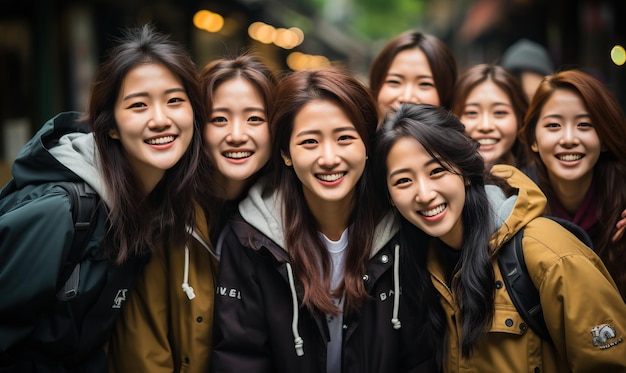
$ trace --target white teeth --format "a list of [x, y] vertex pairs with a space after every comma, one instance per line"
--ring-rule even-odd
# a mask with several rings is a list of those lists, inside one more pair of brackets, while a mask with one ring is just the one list
[[485, 138], [483, 139], [478, 139], [477, 141], [482, 145], [492, 145], [497, 143], [499, 141], [496, 139], [489, 138]]
[[164, 136], [166, 137], [155, 138], [146, 140], [146, 144], [147, 143], [151, 145], [159, 145], [169, 143], [173, 141], [174, 141], [175, 137], [173, 136]]
[[420, 214], [425, 216], [430, 217], [434, 216], [440, 213], [445, 209], [446, 205], [447, 204], [442, 204], [430, 210], [424, 211], [418, 211]]
[[237, 159], [246, 158], [250, 157], [253, 153], [248, 151], [246, 152], [242, 152], [244, 151], [240, 152], [227, 152], [223, 153], [224, 156], [228, 158], [232, 158]]
[[583, 156], [580, 154], [565, 154], [563, 155], [559, 155], [557, 156], [560, 160], [568, 162], [575, 161], [581, 159]]
[[320, 174], [316, 175], [317, 177], [318, 178], [324, 181], [328, 181], [329, 182], [337, 180], [345, 175], [344, 171], [339, 173], [329, 174]]

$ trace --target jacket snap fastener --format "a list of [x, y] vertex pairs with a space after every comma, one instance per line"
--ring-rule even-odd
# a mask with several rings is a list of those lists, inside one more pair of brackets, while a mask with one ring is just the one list
[[502, 282], [498, 280], [499, 281], [496, 281], [495, 285], [496, 289], [501, 289], [503, 287], [503, 283]]
[[527, 325], [525, 323], [521, 323], [520, 326], [519, 325], [521, 331], [526, 331], [527, 329]]
[[506, 319], [505, 321], [505, 325], [509, 327], [513, 326], [514, 323], [513, 320], [509, 318], [510, 319]]
[[203, 320], [204, 319], [200, 316], [196, 318], [196, 321], [199, 323], [201, 323]]
[[366, 274], [362, 276], [363, 281], [367, 282], [369, 280], [369, 276]]
[[389, 257], [386, 255], [382, 255], [381, 258], [381, 262], [383, 263], [387, 263], [389, 261]]

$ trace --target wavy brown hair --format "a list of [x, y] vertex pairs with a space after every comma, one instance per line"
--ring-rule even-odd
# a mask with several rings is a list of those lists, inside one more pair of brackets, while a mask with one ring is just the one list
[[[523, 90], [518, 80], [509, 72], [501, 66], [489, 64], [479, 64], [470, 68], [460, 75], [457, 82], [453, 97], [451, 111], [461, 119], [468, 96], [479, 85], [487, 81], [491, 81], [505, 93], [511, 102], [517, 123], [517, 130], [521, 128], [528, 106], [528, 102]], [[521, 167], [527, 166], [527, 160], [529, 156], [527, 153], [527, 148], [516, 139], [511, 150], [515, 162], [514, 166]], [[504, 160], [497, 160], [496, 163], [508, 163]]]
[[[597, 189], [596, 195], [597, 199], [596, 215], [599, 232], [593, 239], [594, 249], [601, 258], [619, 287], [622, 297], [626, 299], [626, 271], [623, 266], [626, 261], [626, 233], [616, 242], [611, 242], [616, 230], [615, 224], [621, 219], [620, 214], [626, 207], [626, 189], [622, 187], [626, 182], [626, 116], [612, 93], [599, 81], [587, 73], [577, 70], [567, 70], [545, 77], [538, 88], [531, 102], [523, 125], [519, 133], [519, 139], [529, 147], [536, 141], [535, 131], [542, 109], [550, 97], [558, 90], [569, 90], [577, 94], [583, 102], [591, 118], [591, 122], [599, 137], [602, 151], [593, 171]], [[546, 195], [549, 202], [558, 197], [550, 183], [546, 167], [537, 153], [533, 153], [537, 173], [538, 183]], [[550, 214], [550, 202], [545, 213]]]
[[[294, 124], [294, 118], [305, 105], [316, 100], [327, 100], [336, 104], [342, 109], [355, 127], [365, 145], [368, 155], [371, 148], [370, 142], [373, 138], [378, 120], [376, 101], [368, 88], [355, 78], [346, 72], [336, 68], [328, 68], [314, 71], [300, 71], [289, 74], [281, 81], [276, 96], [275, 106], [270, 122], [275, 142], [271, 159], [274, 169], [271, 187], [281, 192], [283, 203], [283, 214], [286, 246], [296, 275], [304, 289], [303, 303], [310, 310], [317, 309], [324, 313], [337, 314], [339, 310], [331, 300], [330, 283], [331, 259], [318, 234], [319, 224], [314, 218], [304, 197], [302, 184], [292, 168], [284, 165], [281, 152], [290, 157], [289, 144]], [[367, 204], [373, 200], [373, 191], [368, 186], [368, 164], [357, 185], [349, 225], [348, 239], [343, 282], [333, 295], [345, 294], [345, 312], [356, 311], [367, 297], [362, 278], [366, 271], [377, 215], [374, 208], [368, 208]]]
[[416, 48], [421, 50], [425, 54], [431, 69], [435, 86], [441, 105], [447, 108], [450, 108], [455, 85], [457, 77], [457, 69], [456, 60], [452, 52], [445, 43], [435, 36], [414, 30], [408, 30], [394, 37], [387, 42], [375, 57], [370, 66], [369, 79], [369, 85], [373, 92], [375, 97], [377, 97], [384, 82], [390, 67], [393, 61], [398, 54], [403, 51]]
[[[200, 126], [207, 122], [198, 82], [196, 67], [182, 44], [172, 41], [168, 35], [158, 33], [150, 24], [142, 27], [125, 30], [98, 69], [92, 87], [87, 118], [94, 135], [104, 182], [110, 195], [110, 200], [105, 248], [111, 258], [120, 264], [132, 256], [153, 253], [157, 243], [170, 240], [176, 244], [183, 244], [186, 238], [186, 226], [194, 226], [194, 202], [201, 189], [199, 184], [204, 181], [197, 175], [204, 175], [207, 163], [202, 155], [202, 143]], [[167, 68], [180, 80], [192, 105], [194, 117], [194, 129], [190, 146], [179, 161], [167, 171], [162, 179], [147, 196], [127, 159], [121, 143], [109, 136], [110, 130], [117, 128], [114, 112], [114, 106], [124, 79], [133, 68], [146, 64], [159, 64]]]

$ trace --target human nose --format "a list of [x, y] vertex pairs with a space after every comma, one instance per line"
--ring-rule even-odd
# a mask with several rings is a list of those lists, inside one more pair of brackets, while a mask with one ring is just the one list
[[245, 130], [245, 126], [243, 122], [237, 119], [236, 119], [231, 122], [230, 131], [227, 141], [229, 142], [238, 144], [246, 142], [247, 138], [246, 132]]
[[330, 167], [334, 166], [340, 162], [339, 157], [334, 145], [335, 144], [327, 143], [321, 147], [322, 152], [318, 161], [318, 164], [324, 167]]
[[478, 129], [483, 132], [487, 132], [491, 131], [494, 127], [491, 118], [487, 115], [481, 115], [483, 114], [479, 115], [478, 125]]
[[416, 202], [421, 203], [428, 203], [433, 200], [436, 196], [436, 192], [432, 187], [430, 182], [426, 180], [421, 179], [416, 181], [415, 198]]
[[169, 117], [167, 112], [167, 108], [162, 105], [157, 104], [153, 106], [152, 114], [152, 118], [149, 122], [149, 127], [153, 129], [162, 130], [171, 126], [172, 123]]
[[579, 142], [577, 135], [575, 126], [566, 125], [564, 129], [563, 134], [560, 140], [560, 144], [563, 146], [568, 147], [576, 146]]
[[419, 102], [418, 97], [415, 86], [412, 84], [406, 84], [403, 89], [399, 98], [401, 103], [409, 103], [418, 104]]

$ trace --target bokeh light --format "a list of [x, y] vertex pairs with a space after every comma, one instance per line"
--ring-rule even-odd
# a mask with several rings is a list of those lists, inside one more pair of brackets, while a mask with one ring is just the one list
[[626, 61], [626, 52], [624, 48], [620, 45], [617, 45], [612, 48], [611, 53], [611, 58], [613, 62], [614, 63], [619, 66], [623, 65]]

